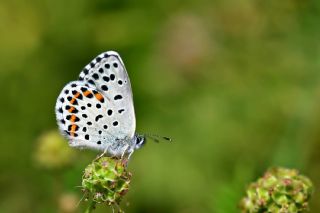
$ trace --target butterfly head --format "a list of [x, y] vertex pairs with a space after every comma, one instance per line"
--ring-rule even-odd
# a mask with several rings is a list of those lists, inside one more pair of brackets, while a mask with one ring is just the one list
[[140, 148], [145, 144], [146, 140], [146, 139], [145, 135], [136, 134], [135, 137], [135, 142], [134, 140], [135, 148], [135, 149], [139, 149]]
[[155, 142], [158, 143], [161, 141], [167, 141], [171, 142], [172, 140], [171, 138], [163, 136], [161, 136], [153, 134], [135, 134], [134, 141], [134, 149], [138, 149], [142, 147], [147, 141], [148, 138], [148, 140], [150, 139]]

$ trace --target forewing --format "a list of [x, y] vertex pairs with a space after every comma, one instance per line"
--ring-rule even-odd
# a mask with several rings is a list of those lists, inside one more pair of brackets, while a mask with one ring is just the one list
[[114, 135], [121, 139], [127, 138], [131, 139], [134, 136], [136, 124], [133, 100], [131, 86], [127, 71], [126, 70], [122, 60], [116, 52], [112, 51], [108, 51], [99, 55], [94, 59], [84, 68], [80, 74], [79, 80], [86, 82], [91, 86], [95, 87], [97, 91], [98, 91], [107, 99], [106, 112], [107, 113], [109, 109], [112, 109], [113, 122], [116, 120], [121, 128], [116, 128], [110, 129], [110, 134]]

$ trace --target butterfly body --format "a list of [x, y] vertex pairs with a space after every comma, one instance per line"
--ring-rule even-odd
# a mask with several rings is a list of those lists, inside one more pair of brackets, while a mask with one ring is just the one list
[[140, 147], [145, 138], [135, 133], [136, 122], [135, 117], [132, 93], [130, 81], [126, 70], [122, 60], [118, 54], [112, 50], [99, 55], [88, 64], [80, 73], [79, 80], [68, 83], [62, 90], [57, 100], [55, 109], [57, 121], [60, 131], [69, 141], [70, 146], [78, 148], [86, 148], [93, 149], [105, 152], [108, 156], [120, 157], [126, 154], [130, 154], [136, 149]]

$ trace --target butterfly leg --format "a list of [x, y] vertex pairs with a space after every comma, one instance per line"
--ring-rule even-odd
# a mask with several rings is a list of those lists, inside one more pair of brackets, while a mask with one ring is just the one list
[[127, 159], [129, 160], [134, 151], [131, 151], [128, 155]]
[[127, 144], [124, 152], [122, 153], [121, 158], [122, 161], [126, 166], [128, 162], [130, 157], [133, 152], [134, 151], [128, 152], [129, 148], [130, 150], [130, 146], [131, 145]]
[[129, 150], [129, 145], [126, 145], [125, 151], [122, 153], [121, 158], [122, 159], [124, 159], [126, 154], [127, 154], [128, 148]]
[[96, 161], [103, 157], [107, 152], [109, 148], [108, 146], [106, 149], [104, 149], [103, 153], [97, 156], [95, 160], [93, 161]]

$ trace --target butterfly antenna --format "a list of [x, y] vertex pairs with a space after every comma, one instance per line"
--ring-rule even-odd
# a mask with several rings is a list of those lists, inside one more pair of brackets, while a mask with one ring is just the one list
[[149, 135], [150, 136], [145, 136], [153, 140], [154, 142], [159, 143], [160, 142], [159, 139], [158, 139], [154, 137]]
[[168, 137], [164, 136], [162, 136], [163, 139], [168, 141], [171, 142], [172, 142], [172, 139]]
[[157, 143], [161, 142], [159, 141], [162, 140], [163, 140], [171, 142], [173, 140], [170, 138], [165, 136], [161, 136], [154, 134], [145, 134], [145, 136], [150, 138], [156, 142]]

